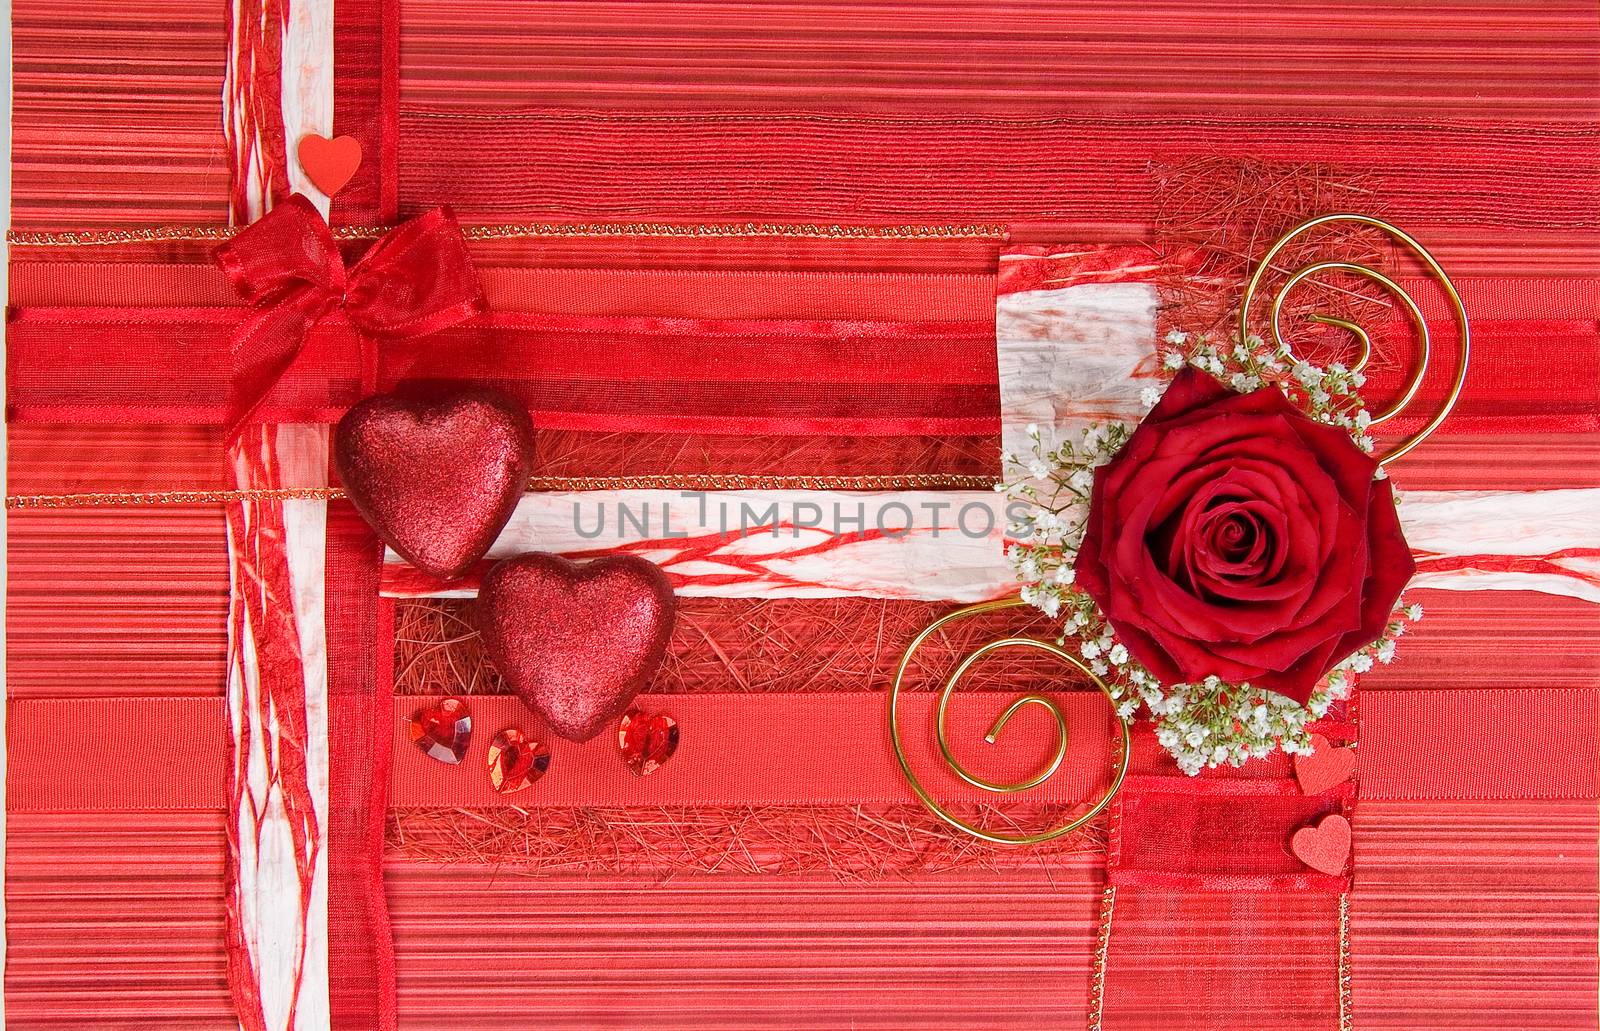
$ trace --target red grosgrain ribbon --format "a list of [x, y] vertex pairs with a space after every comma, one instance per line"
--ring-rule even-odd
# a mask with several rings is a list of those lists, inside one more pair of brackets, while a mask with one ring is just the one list
[[233, 371], [226, 424], [230, 436], [236, 433], [299, 356], [311, 326], [337, 311], [341, 312], [362, 338], [363, 390], [376, 390], [378, 343], [431, 335], [485, 313], [487, 306], [462, 233], [451, 211], [440, 206], [389, 231], [348, 271], [331, 231], [309, 199], [295, 194], [217, 249], [216, 259], [236, 291], [254, 306], [252, 315], [236, 329], [231, 344]]

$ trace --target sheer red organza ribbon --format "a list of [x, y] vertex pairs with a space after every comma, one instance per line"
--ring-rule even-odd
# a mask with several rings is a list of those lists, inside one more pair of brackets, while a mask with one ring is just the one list
[[384, 236], [349, 270], [329, 227], [309, 200], [296, 194], [218, 248], [215, 256], [235, 290], [254, 306], [251, 316], [237, 328], [230, 344], [233, 369], [226, 421], [229, 436], [237, 432], [299, 356], [309, 329], [320, 320], [339, 311], [361, 338], [363, 391], [376, 390], [379, 342], [427, 336], [487, 312], [487, 305], [461, 230], [449, 208], [436, 208], [410, 220]]

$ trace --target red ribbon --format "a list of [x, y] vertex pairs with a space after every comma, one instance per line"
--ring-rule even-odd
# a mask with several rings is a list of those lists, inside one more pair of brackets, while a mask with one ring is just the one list
[[310, 201], [297, 193], [218, 248], [215, 256], [236, 291], [253, 305], [253, 314], [235, 332], [231, 342], [233, 371], [226, 422], [230, 437], [246, 421], [299, 356], [310, 328], [329, 314], [340, 311], [362, 338], [363, 391], [376, 390], [377, 343], [425, 336], [462, 323], [488, 310], [460, 227], [447, 207], [435, 208], [388, 232], [348, 271], [330, 229]]

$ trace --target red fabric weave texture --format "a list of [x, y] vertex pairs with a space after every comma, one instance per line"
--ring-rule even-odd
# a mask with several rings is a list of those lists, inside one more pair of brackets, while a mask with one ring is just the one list
[[381, 545], [347, 503], [329, 505], [326, 567], [328, 662], [329, 799], [328, 856], [328, 928], [330, 1017], [335, 1031], [388, 1030], [395, 1027], [395, 961], [381, 867], [391, 752], [390, 679], [383, 659], [392, 647], [392, 605], [376, 597], [376, 585], [381, 566]]

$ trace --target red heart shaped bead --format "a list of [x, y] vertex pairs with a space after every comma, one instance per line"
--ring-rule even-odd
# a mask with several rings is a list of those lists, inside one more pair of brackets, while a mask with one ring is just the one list
[[359, 141], [349, 135], [332, 138], [311, 134], [301, 138], [295, 151], [302, 171], [321, 192], [330, 197], [347, 184], [362, 163], [362, 151]]
[[675, 617], [675, 597], [666, 576], [655, 564], [633, 556], [611, 556], [580, 565], [553, 555], [535, 553], [496, 563], [484, 577], [478, 597], [475, 618], [489, 658], [505, 681], [556, 734], [573, 741], [587, 741], [625, 710], [661, 665]]
[[676, 721], [663, 714], [648, 715], [637, 709], [632, 709], [623, 715], [618, 727], [618, 745], [624, 761], [636, 775], [645, 776], [654, 772], [670, 759], [678, 746], [680, 734]]
[[508, 794], [528, 788], [548, 770], [552, 758], [544, 745], [531, 741], [515, 728], [507, 728], [496, 735], [491, 742], [488, 757], [488, 768], [491, 784], [497, 792]]
[[423, 572], [445, 580], [461, 577], [487, 552], [527, 487], [533, 468], [532, 425], [523, 406], [501, 395], [479, 389], [436, 400], [412, 401], [389, 395], [372, 396], [351, 408], [338, 424], [334, 439], [335, 463], [349, 499], [378, 536], [401, 557]]
[[1294, 771], [1303, 793], [1308, 795], [1319, 794], [1351, 779], [1355, 771], [1356, 757], [1353, 748], [1334, 748], [1324, 735], [1312, 735], [1313, 750], [1311, 754], [1296, 754], [1294, 762]]
[[460, 699], [446, 698], [417, 710], [408, 719], [410, 738], [412, 743], [430, 757], [447, 764], [458, 764], [463, 760], [470, 741], [472, 724], [469, 710]]
[[1324, 817], [1317, 825], [1299, 828], [1291, 838], [1291, 852], [1310, 868], [1332, 875], [1338, 875], [1344, 872], [1351, 848], [1351, 827], [1347, 819], [1337, 813]]

